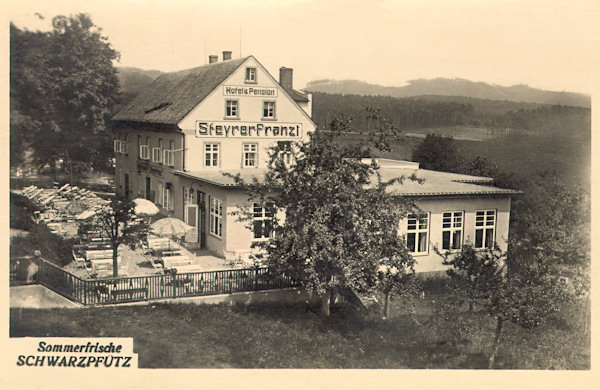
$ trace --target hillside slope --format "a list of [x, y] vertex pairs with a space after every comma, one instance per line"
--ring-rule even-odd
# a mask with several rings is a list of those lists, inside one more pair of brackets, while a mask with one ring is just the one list
[[391, 87], [372, 84], [356, 80], [320, 80], [309, 82], [306, 87], [306, 91], [336, 94], [378, 95], [396, 97], [409, 97], [427, 95], [454, 96], [461, 96], [473, 98], [556, 105], [563, 105], [585, 107], [590, 107], [590, 96], [584, 94], [558, 91], [549, 91], [533, 88], [523, 84], [507, 87], [461, 79], [436, 78], [429, 80], [421, 79], [409, 81], [406, 86], [398, 87]]

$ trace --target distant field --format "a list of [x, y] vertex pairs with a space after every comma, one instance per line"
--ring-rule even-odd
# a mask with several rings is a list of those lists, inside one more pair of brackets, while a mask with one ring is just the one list
[[[568, 185], [581, 185], [589, 189], [591, 177], [591, 144], [589, 134], [585, 135], [576, 134], [550, 135], [513, 134], [492, 136], [492, 132], [482, 128], [455, 127], [445, 128], [406, 130], [403, 139], [392, 143], [393, 152], [382, 154], [382, 157], [407, 160], [411, 159], [413, 149], [421, 142], [425, 134], [432, 133], [454, 137], [458, 148], [463, 158], [471, 159], [477, 156], [483, 156], [495, 163], [503, 170], [525, 177], [540, 171], [548, 170], [555, 171]], [[360, 142], [364, 136], [357, 134], [347, 134], [343, 142]]]
[[423, 139], [429, 133], [435, 132], [437, 134], [454, 138], [455, 140], [476, 141], [488, 141], [503, 135], [520, 134], [526, 134], [527, 132], [523, 130], [516, 131], [500, 130], [483, 127], [461, 126], [453, 126], [449, 127], [441, 127], [433, 129], [429, 128], [408, 130], [403, 134], [407, 137]]

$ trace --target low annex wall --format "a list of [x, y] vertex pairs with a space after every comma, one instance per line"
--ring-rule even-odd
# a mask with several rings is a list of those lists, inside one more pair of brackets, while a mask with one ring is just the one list
[[301, 287], [293, 287], [274, 290], [267, 290], [214, 295], [169, 299], [164, 299], [154, 300], [150, 302], [146, 301], [116, 304], [115, 306], [132, 305], [144, 305], [150, 303], [167, 303], [190, 304], [200, 305], [209, 304], [246, 305], [270, 303], [289, 304], [310, 302], [308, 303], [315, 304], [320, 302], [317, 296], [313, 296], [308, 293]]

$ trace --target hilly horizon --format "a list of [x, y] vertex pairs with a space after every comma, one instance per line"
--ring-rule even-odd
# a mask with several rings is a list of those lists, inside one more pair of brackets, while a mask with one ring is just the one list
[[[573, 92], [544, 90], [530, 87], [524, 84], [519, 84], [508, 87], [481, 82], [475, 82], [465, 79], [434, 78], [410, 80], [405, 86], [397, 87], [372, 84], [358, 80], [341, 80], [325, 79], [308, 82], [305, 91], [310, 92], [320, 92], [332, 94], [374, 96], [386, 96], [399, 98], [429, 96], [462, 97], [491, 100], [554, 105], [561, 105], [591, 108], [591, 99], [589, 95]], [[117, 67], [120, 83], [127, 100], [131, 99], [163, 72], [156, 70], [146, 70], [134, 67]]]
[[434, 95], [439, 96], [458, 96], [492, 100], [499, 100], [528, 103], [575, 106], [589, 108], [591, 104], [591, 99], [589, 95], [574, 92], [556, 91], [549, 91], [530, 87], [524, 84], [519, 84], [507, 87], [480, 82], [475, 82], [464, 79], [434, 78], [436, 79], [424, 79], [410, 80], [407, 85], [400, 87], [394, 87], [372, 84], [358, 80], [335, 80], [329, 79], [317, 80], [307, 83], [306, 92], [320, 92], [333, 94], [379, 96], [387, 96], [399, 98]]

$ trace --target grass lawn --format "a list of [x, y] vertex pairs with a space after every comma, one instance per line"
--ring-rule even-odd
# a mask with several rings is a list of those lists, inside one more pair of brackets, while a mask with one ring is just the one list
[[[89, 337], [133, 337], [135, 352], [139, 354], [139, 366], [149, 368], [384, 368], [484, 368], [492, 339], [494, 322], [484, 314], [447, 310], [450, 306], [437, 299], [419, 299], [416, 313], [409, 315], [401, 300], [394, 301], [393, 317], [384, 321], [372, 312], [359, 312], [345, 305], [333, 310], [331, 317], [324, 320], [303, 305], [260, 305], [248, 307], [200, 306], [181, 304], [153, 304], [145, 306], [113, 307], [79, 309], [11, 310], [10, 337], [34, 336]], [[541, 369], [590, 369], [590, 333], [583, 330], [583, 307], [570, 306], [556, 318], [540, 327], [527, 331], [508, 324], [497, 359], [496, 368]]]

